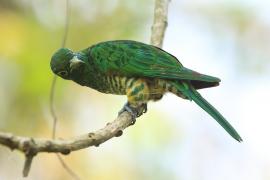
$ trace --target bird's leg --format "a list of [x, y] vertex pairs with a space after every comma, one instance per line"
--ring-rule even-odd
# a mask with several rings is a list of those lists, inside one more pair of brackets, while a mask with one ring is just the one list
[[144, 113], [146, 113], [148, 109], [147, 108], [147, 104], [145, 103], [142, 104], [143, 110], [141, 115]]
[[126, 103], [125, 103], [122, 109], [118, 112], [118, 116], [122, 113], [126, 111], [130, 113], [132, 117], [132, 125], [135, 124], [137, 115], [137, 112], [131, 107], [130, 106], [128, 102]]
[[130, 83], [129, 84], [126, 88], [126, 96], [127, 94], [128, 101], [124, 106], [120, 112], [126, 111], [130, 113], [132, 113], [131, 114], [133, 118], [133, 123], [135, 123], [136, 118], [140, 116], [147, 111], [147, 104], [149, 96], [149, 91], [147, 82], [143, 79], [140, 79], [134, 78], [129, 80]]
[[129, 112], [132, 116], [132, 124], [135, 124], [136, 120], [136, 118], [141, 116], [142, 114], [147, 112], [147, 105], [146, 103], [142, 103], [144, 104], [134, 106], [132, 105], [131, 105], [128, 101], [118, 113], [118, 115], [119, 115], [125, 111]]
[[141, 103], [143, 104], [137, 105], [134, 107], [133, 108], [131, 104], [131, 106], [134, 110], [135, 108], [136, 113], [136, 117], [140, 117], [142, 114], [147, 112], [147, 104], [145, 103]]

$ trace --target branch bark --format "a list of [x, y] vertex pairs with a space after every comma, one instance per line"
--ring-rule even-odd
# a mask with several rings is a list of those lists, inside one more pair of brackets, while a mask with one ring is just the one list
[[26, 159], [23, 171], [23, 176], [25, 177], [28, 175], [33, 157], [39, 153], [45, 152], [50, 153], [61, 153], [65, 155], [69, 154], [70, 152], [86, 148], [92, 146], [98, 147], [99, 145], [112, 138], [122, 136], [123, 130], [132, 124], [132, 116], [128, 112], [124, 112], [117, 117], [113, 122], [109, 123], [103, 128], [94, 132], [92, 132], [76, 137], [64, 140], [60, 139], [47, 139], [24, 137], [20, 136], [16, 136], [10, 133], [6, 133], [0, 132], [0, 144], [8, 147], [12, 150], [16, 149], [24, 153], [26, 158]]
[[[23, 176], [26, 177], [29, 172], [33, 158], [39, 153], [47, 152], [48, 153], [61, 153], [66, 155], [72, 152], [92, 146], [98, 146], [108, 140], [114, 137], [118, 137], [122, 135], [124, 129], [132, 125], [132, 118], [131, 114], [127, 112], [122, 112], [113, 122], [109, 123], [103, 128], [99, 130], [86, 134], [76, 137], [63, 140], [64, 139], [47, 139], [24, 137], [20, 136], [16, 136], [10, 133], [0, 132], [0, 144], [10, 148], [12, 150], [18, 150], [24, 153], [26, 158], [23, 170]], [[156, 0], [154, 14], [154, 22], [152, 27], [151, 44], [162, 48], [163, 39], [167, 25], [167, 20], [168, 6], [169, 0]]]
[[171, 0], [156, 0], [155, 2], [154, 17], [154, 21], [152, 26], [151, 43], [153, 45], [161, 48], [163, 44], [163, 40], [165, 35], [165, 33], [168, 23], [168, 9], [169, 1]]
[[122, 131], [126, 128], [132, 124], [132, 120], [131, 116], [128, 112], [124, 112], [117, 117], [113, 122], [109, 123], [103, 128], [99, 130], [86, 134], [76, 137], [64, 140], [62, 139], [56, 139], [54, 140], [50, 139], [32, 138], [19, 136], [15, 136], [9, 133], [5, 133], [1, 132], [0, 135], [0, 144], [4, 145], [10, 148], [11, 150], [16, 149], [23, 152], [29, 156], [33, 156], [37, 154], [42, 152], [55, 153], [61, 153], [66, 155], [73, 151], [74, 151], [86, 148], [90, 146], [98, 146], [108, 140], [114, 137], [118, 137], [122, 135]]

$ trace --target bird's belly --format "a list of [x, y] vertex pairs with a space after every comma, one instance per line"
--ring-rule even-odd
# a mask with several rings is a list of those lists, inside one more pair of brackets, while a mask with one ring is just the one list
[[163, 95], [165, 92], [163, 88], [158, 85], [158, 83], [155, 83], [154, 87], [152, 83], [149, 87], [150, 91], [149, 93], [150, 93], [149, 99], [155, 101], [156, 101], [160, 100], [163, 96]]
[[[135, 87], [137, 83], [145, 82], [145, 86], [149, 88], [145, 88], [144, 95], [148, 94], [147, 97], [148, 100], [152, 100], [156, 101], [161, 99], [165, 91], [165, 81], [158, 79], [152, 79], [136, 78], [120, 76], [112, 75], [108, 75], [110, 76], [101, 76], [97, 79], [95, 80], [99, 81], [99, 85], [94, 88], [95, 89], [102, 93], [120, 95], [127, 95], [129, 90], [134, 86]], [[147, 91], [145, 90], [148, 89]]]
[[120, 76], [116, 76], [112, 75], [110, 76], [104, 76], [101, 80], [101, 85], [96, 89], [100, 92], [108, 94], [125, 95], [126, 93], [126, 88], [127, 82], [128, 82], [130, 78]]

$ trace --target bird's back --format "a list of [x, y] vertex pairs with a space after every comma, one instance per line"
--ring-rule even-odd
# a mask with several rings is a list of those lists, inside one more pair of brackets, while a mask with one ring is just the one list
[[129, 77], [158, 78], [162, 79], [177, 80], [189, 80], [196, 89], [198, 89], [217, 86], [221, 80], [215, 77], [202, 74], [184, 67], [178, 60], [176, 57], [165, 51], [157, 47], [139, 42], [135, 41], [127, 40], [118, 40], [116, 41], [112, 41], [102, 42], [95, 45], [90, 48], [90, 55], [94, 60], [95, 65], [99, 68], [99, 70], [105, 73], [112, 74]]

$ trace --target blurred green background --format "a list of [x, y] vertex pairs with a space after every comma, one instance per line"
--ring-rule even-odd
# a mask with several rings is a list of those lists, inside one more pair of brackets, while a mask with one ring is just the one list
[[[193, 180], [255, 180], [270, 180], [270, 168], [269, 117], [268, 113], [270, 98], [269, 94], [270, 88], [269, 78], [270, 72], [270, 2], [266, 0], [221, 0], [217, 1], [211, 0], [172, 0], [169, 7], [169, 23], [164, 42], [164, 49], [178, 57], [185, 66], [200, 72], [216, 76], [222, 79], [221, 86], [201, 91], [202, 95], [221, 111], [240, 133], [245, 142], [238, 144], [209, 116], [193, 103], [178, 98], [169, 94], [157, 103], [150, 103], [148, 113], [138, 119], [136, 125], [125, 130], [123, 136], [110, 140], [97, 148], [93, 147], [72, 153], [64, 158], [74, 171], [83, 179], [114, 180], [160, 179]], [[46, 0], [0, 0], [0, 130], [24, 136], [51, 138], [52, 120], [49, 111], [49, 92], [53, 75], [49, 66], [51, 55], [60, 47], [64, 31], [65, 11], [65, 0], [58, 1]], [[130, 39], [148, 43], [150, 39], [154, 0], [139, 0], [135, 1], [121, 0], [70, 0], [71, 12], [71, 19], [66, 46], [76, 51], [101, 41], [120, 39]], [[91, 89], [58, 78], [56, 89], [55, 104], [59, 120], [57, 128], [57, 137], [66, 138], [89, 132], [102, 127], [109, 121], [113, 120], [126, 100], [124, 96], [105, 95]], [[51, 154], [40, 154], [35, 159], [28, 179], [72, 179], [62, 167], [55, 156]], [[0, 180], [22, 179], [21, 172], [24, 161], [23, 155], [0, 146]]]

